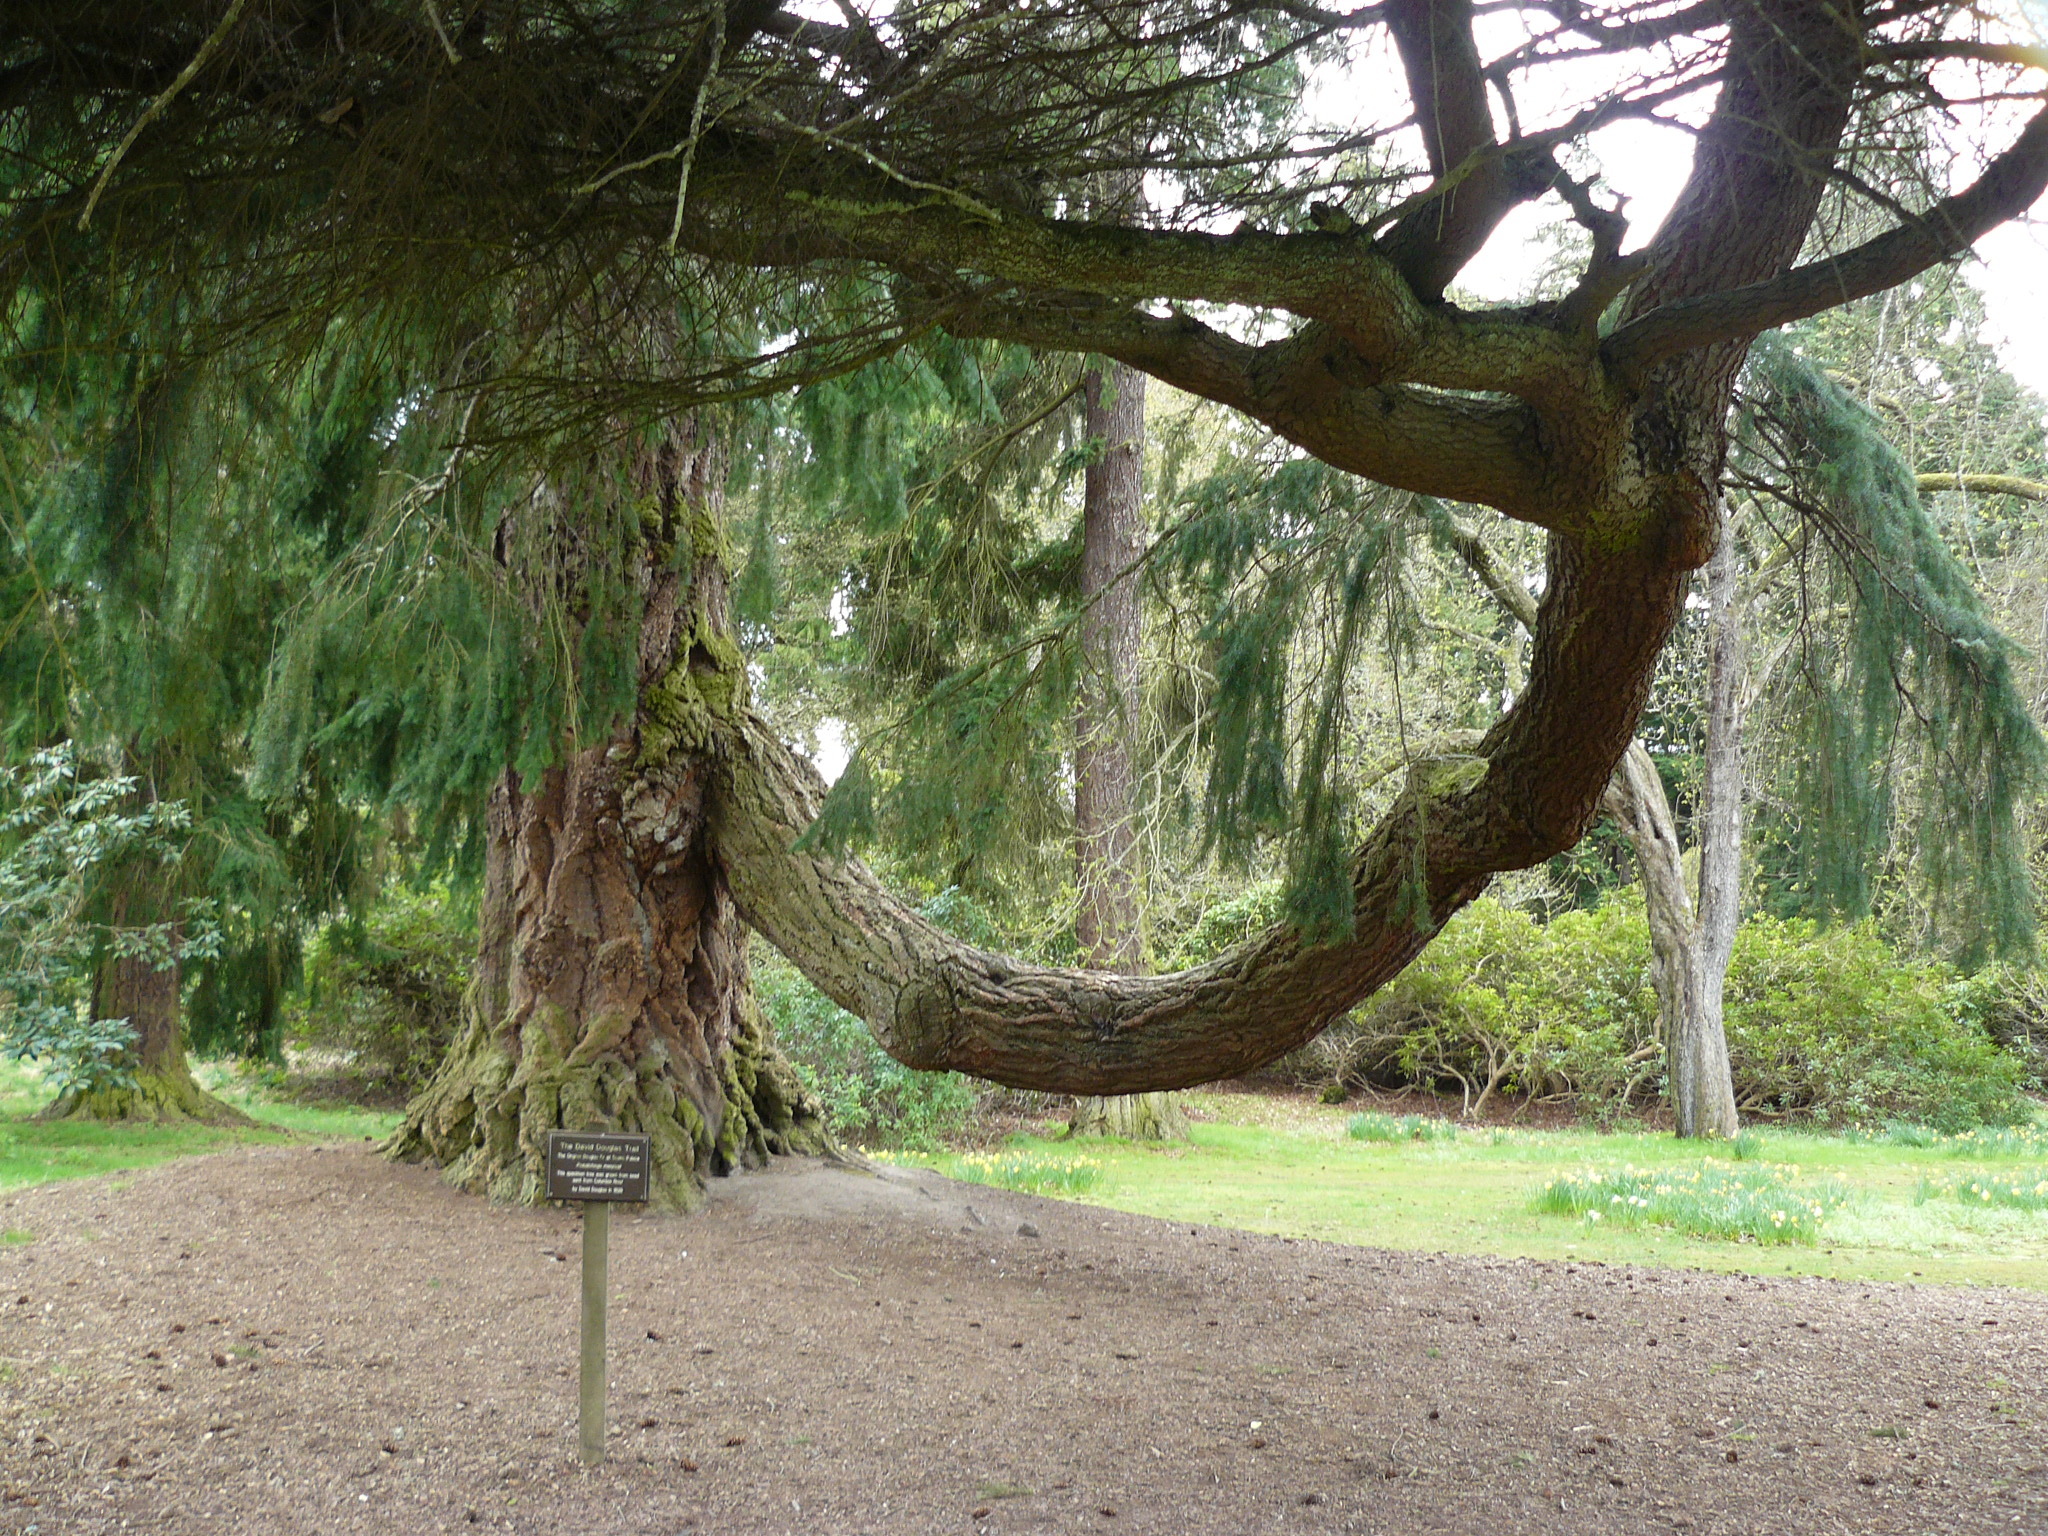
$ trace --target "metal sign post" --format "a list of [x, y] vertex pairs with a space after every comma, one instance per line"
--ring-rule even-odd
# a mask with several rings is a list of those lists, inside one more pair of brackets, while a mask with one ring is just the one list
[[593, 1467], [603, 1463], [605, 1442], [609, 1213], [611, 1201], [646, 1201], [650, 1177], [650, 1139], [644, 1134], [550, 1131], [547, 1141], [547, 1197], [583, 1203], [579, 1412], [579, 1439], [582, 1462]]

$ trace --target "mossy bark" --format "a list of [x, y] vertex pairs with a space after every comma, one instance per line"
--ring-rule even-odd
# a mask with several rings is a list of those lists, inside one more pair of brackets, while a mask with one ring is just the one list
[[[93, 1005], [96, 1017], [127, 1019], [134, 1034], [131, 1083], [125, 1086], [64, 1094], [40, 1114], [46, 1120], [138, 1121], [169, 1122], [189, 1120], [212, 1124], [247, 1124], [249, 1118], [201, 1088], [191, 1075], [183, 1044], [180, 1004], [181, 976], [175, 961], [159, 969], [141, 956], [108, 956], [95, 979]], [[126, 915], [125, 906], [117, 906], [116, 922]]]
[[631, 720], [603, 742], [565, 750], [557, 766], [521, 785], [509, 773], [491, 797], [479, 959], [464, 1032], [389, 1144], [391, 1156], [440, 1163], [452, 1183], [499, 1200], [532, 1203], [544, 1198], [545, 1135], [554, 1128], [638, 1131], [652, 1138], [654, 1205], [676, 1210], [697, 1205], [705, 1177], [763, 1163], [773, 1153], [825, 1150], [822, 1120], [772, 1041], [750, 987], [745, 931], [706, 838], [706, 789], [721, 727], [746, 705], [746, 673], [728, 626], [723, 541], [706, 528], [715, 517], [720, 467], [715, 444], [688, 423], [634, 470], [642, 509], [624, 568], [638, 584], [638, 705]]

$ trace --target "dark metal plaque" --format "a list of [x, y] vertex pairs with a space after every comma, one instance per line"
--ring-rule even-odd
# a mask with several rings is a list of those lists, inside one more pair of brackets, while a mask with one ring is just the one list
[[643, 1202], [648, 1199], [650, 1174], [650, 1139], [646, 1134], [550, 1131], [547, 1140], [547, 1195], [550, 1199], [593, 1202]]

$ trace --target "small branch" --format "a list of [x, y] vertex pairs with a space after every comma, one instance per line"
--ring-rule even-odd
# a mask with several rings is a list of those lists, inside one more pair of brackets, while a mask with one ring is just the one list
[[2005, 495], [2038, 502], [2048, 502], [2048, 484], [2021, 477], [2000, 474], [1955, 472], [1916, 475], [1916, 485], [1923, 494], [1949, 490], [1958, 490], [1981, 495]]
[[[909, 176], [862, 146], [841, 139], [831, 132], [796, 123], [772, 107], [762, 104], [759, 110], [782, 127], [817, 142], [853, 155], [890, 180], [906, 187], [929, 194], [984, 222], [1001, 225], [1004, 221], [1002, 213], [959, 189]], [[802, 200], [791, 193], [792, 200]]]
[[451, 66], [459, 65], [463, 60], [450, 38], [439, 15], [434, 0], [422, 0], [423, 8]]
[[665, 245], [668, 254], [673, 257], [677, 252], [696, 149], [701, 137], [706, 98], [721, 65], [726, 37], [725, 9], [721, 6], [713, 9], [708, 60], [693, 97], [688, 134], [685, 141], [671, 226]]
[[163, 92], [153, 99], [117, 146], [96, 178], [76, 227], [82, 232], [87, 230], [96, 207], [122, 160], [144, 130], [181, 94], [218, 50], [246, 10], [249, 0], [233, 0], [227, 14], [187, 65]]

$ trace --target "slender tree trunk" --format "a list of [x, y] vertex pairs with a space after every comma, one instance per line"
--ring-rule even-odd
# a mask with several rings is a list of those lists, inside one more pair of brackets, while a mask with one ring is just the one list
[[[508, 774], [489, 797], [487, 861], [477, 969], [463, 1034], [388, 1146], [394, 1156], [440, 1162], [453, 1184], [530, 1204], [543, 1197], [545, 1134], [554, 1128], [640, 1130], [653, 1140], [654, 1203], [670, 1209], [696, 1205], [705, 1176], [763, 1163], [771, 1153], [824, 1150], [822, 1121], [774, 1046], [750, 986], [745, 932], [705, 833], [711, 755], [721, 727], [746, 708], [746, 667], [730, 633], [720, 502], [723, 451], [699, 422], [689, 422], [632, 470], [641, 527], [623, 562], [640, 591], [638, 708], [607, 740], [565, 748], [556, 766], [522, 784]], [[579, 559], [577, 509], [557, 505], [514, 542], [556, 581]]]
[[1706, 758], [1700, 817], [1700, 892], [1698, 925], [1687, 968], [1683, 1030], [1670, 1046], [1671, 1094], [1681, 1137], [1734, 1137], [1739, 1128], [1723, 1020], [1723, 994], [1738, 920], [1744, 786], [1741, 747], [1744, 653], [1742, 615], [1738, 601], [1739, 569], [1732, 523], [1724, 522], [1721, 539], [1708, 566], [1710, 657]]
[[[1735, 1136], [1738, 1126], [1720, 1002], [1735, 921], [1733, 887], [1720, 908], [1728, 929], [1715, 972], [1706, 934], [1685, 881], [1675, 821], [1656, 766], [1640, 740], [1631, 740], [1605, 791], [1603, 805], [1631, 842], [1643, 888], [1652, 946], [1651, 979], [1659, 1004], [1658, 1036], [1666, 1054], [1670, 1096], [1681, 1136]], [[1724, 534], [1710, 571], [1710, 623], [1714, 624], [1708, 752], [1708, 784], [1724, 811], [1732, 771], [1734, 822], [1723, 834], [1732, 837], [1739, 866], [1740, 615], [1733, 610], [1735, 581], [1729, 537]], [[1533, 631], [1538, 610], [1527, 590], [1501, 573], [1475, 529], [1457, 524], [1452, 540], [1461, 557], [1499, 604], [1526, 631]], [[1703, 831], [1715, 822], [1702, 816]]]
[[[1075, 736], [1075, 812], [1079, 901], [1075, 932], [1087, 968], [1135, 972], [1143, 965], [1141, 872], [1135, 822], [1136, 776], [1132, 739], [1140, 705], [1141, 588], [1134, 568], [1146, 544], [1143, 493], [1145, 374], [1124, 365], [1104, 362], [1084, 379], [1085, 434], [1103, 444], [1102, 454], [1086, 469], [1081, 596], [1087, 607], [1080, 626], [1082, 663]], [[1160, 1139], [1187, 1135], [1186, 1116], [1171, 1093], [1077, 1098], [1068, 1134]]]
[[[129, 1053], [133, 1085], [64, 1095], [41, 1113], [44, 1119], [195, 1121], [219, 1124], [246, 1124], [247, 1117], [201, 1088], [190, 1073], [182, 1035], [181, 968], [175, 958], [160, 969], [146, 956], [108, 954], [94, 978], [92, 1006], [96, 1019], [127, 1019], [134, 1041]], [[108, 921], [116, 928], [154, 924], [167, 907], [158, 871], [138, 869], [128, 873], [108, 905]]]

